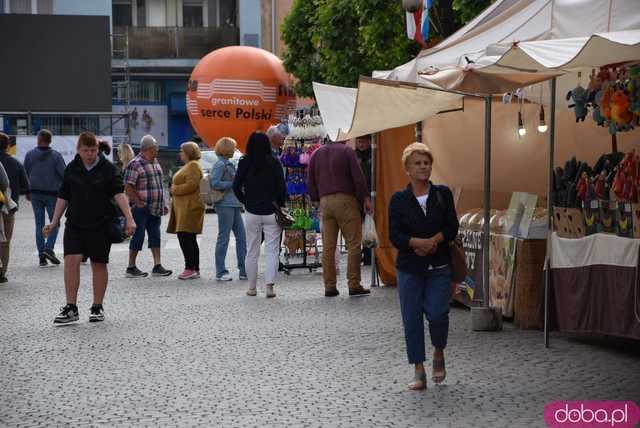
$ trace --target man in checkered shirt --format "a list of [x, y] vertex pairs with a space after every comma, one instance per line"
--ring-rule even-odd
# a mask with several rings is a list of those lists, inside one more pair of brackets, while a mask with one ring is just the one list
[[146, 230], [148, 237], [148, 246], [153, 254], [154, 266], [152, 270], [152, 276], [170, 276], [173, 272], [164, 268], [161, 264], [161, 256], [160, 252], [161, 240], [160, 224], [162, 215], [167, 214], [168, 210], [165, 204], [163, 185], [163, 174], [161, 166], [156, 158], [159, 150], [158, 144], [153, 136], [145, 135], [141, 140], [139, 153], [126, 167], [123, 180], [125, 185], [125, 192], [129, 198], [134, 220], [137, 226], [136, 231], [130, 242], [129, 263], [125, 275], [130, 278], [138, 278], [147, 277], [148, 273], [140, 270], [136, 265], [137, 254], [142, 250]]

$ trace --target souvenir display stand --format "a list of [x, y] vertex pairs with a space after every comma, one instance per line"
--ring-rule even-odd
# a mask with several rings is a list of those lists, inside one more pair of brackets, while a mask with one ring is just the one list
[[[638, 280], [640, 237], [640, 207], [638, 195], [640, 184], [640, 156], [634, 151], [627, 153], [618, 152], [614, 141], [613, 153], [603, 154], [593, 166], [573, 158], [554, 170], [554, 232], [551, 238], [552, 315], [558, 330], [574, 333], [608, 335], [640, 340], [640, 292]], [[606, 128], [612, 136], [640, 126], [640, 65], [633, 65], [604, 67], [591, 73], [589, 87], [585, 90], [579, 84], [571, 93], [584, 95], [575, 100], [576, 120], [584, 120], [589, 114], [598, 125]]]
[[288, 118], [288, 135], [285, 141], [280, 159], [284, 169], [288, 195], [287, 208], [295, 220], [294, 225], [284, 230], [283, 248], [285, 261], [284, 266], [286, 274], [293, 269], [308, 269], [310, 273], [322, 266], [320, 262], [320, 249], [318, 244], [320, 228], [318, 210], [312, 206], [306, 186], [307, 176], [307, 168], [311, 155], [320, 145], [324, 136], [324, 130], [320, 116], [313, 110], [306, 112], [302, 110], [290, 114]]

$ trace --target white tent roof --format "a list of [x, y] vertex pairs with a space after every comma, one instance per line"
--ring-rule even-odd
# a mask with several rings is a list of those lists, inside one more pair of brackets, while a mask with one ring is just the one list
[[640, 0], [498, 0], [481, 14], [460, 30], [433, 48], [422, 51], [416, 59], [389, 71], [374, 71], [373, 77], [399, 81], [420, 82], [419, 72], [434, 72], [455, 67], [465, 68], [472, 60], [476, 69], [493, 65], [515, 42], [523, 46], [523, 42], [564, 39], [575, 39], [577, 44], [581, 43], [579, 38], [589, 37], [597, 33], [607, 33], [630, 30], [640, 30]]
[[[439, 104], [448, 94], [427, 89], [407, 91], [406, 83], [410, 83], [480, 95], [498, 94], [533, 85], [557, 75], [558, 103], [564, 99], [563, 95], [579, 82], [577, 72], [585, 71], [582, 82], [586, 87], [588, 71], [608, 64], [640, 60], [640, 0], [499, 0], [473, 21], [436, 47], [422, 52], [416, 59], [388, 72], [374, 72], [374, 79], [361, 79], [359, 90], [314, 84], [314, 90], [325, 125], [332, 139], [345, 139], [421, 121], [441, 110], [450, 109]], [[537, 101], [550, 99], [537, 88], [532, 93]], [[397, 85], [383, 85], [396, 80]], [[428, 103], [433, 103], [433, 109], [424, 106]], [[605, 32], [612, 28], [622, 31]]]
[[425, 119], [442, 111], [462, 108], [463, 95], [435, 90], [421, 88], [416, 85], [408, 85], [394, 82], [378, 81], [368, 78], [361, 78], [358, 89], [333, 86], [313, 82], [317, 102], [329, 138], [334, 141], [344, 141], [358, 136], [370, 134], [385, 129], [408, 125]]

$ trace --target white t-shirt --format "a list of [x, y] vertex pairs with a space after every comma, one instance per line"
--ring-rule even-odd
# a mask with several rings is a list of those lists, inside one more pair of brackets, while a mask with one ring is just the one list
[[429, 195], [427, 192], [427, 194], [420, 196], [416, 196], [416, 198], [419, 204], [422, 209], [424, 214], [426, 215], [427, 207], [427, 200]]

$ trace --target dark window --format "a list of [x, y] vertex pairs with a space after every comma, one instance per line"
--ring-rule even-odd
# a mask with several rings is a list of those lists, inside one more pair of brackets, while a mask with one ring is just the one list
[[0, 13], [5, 13], [5, 0], [0, 0]]
[[203, 8], [201, 3], [197, 4], [189, 4], [185, 3], [183, 6], [183, 23], [184, 27], [203, 27]]
[[237, 0], [220, 0], [220, 26], [225, 27], [225, 26], [236, 27], [237, 25]]
[[146, 26], [146, 9], [145, 0], [138, 0], [137, 3], [137, 25], [138, 27], [142, 27]]
[[132, 21], [131, 4], [124, 4], [114, 3], [112, 7], [113, 21], [113, 27], [127, 27], [132, 26]]

